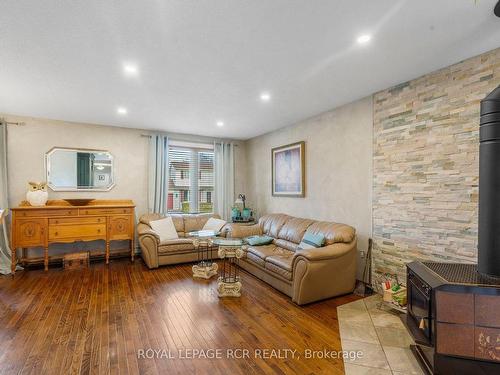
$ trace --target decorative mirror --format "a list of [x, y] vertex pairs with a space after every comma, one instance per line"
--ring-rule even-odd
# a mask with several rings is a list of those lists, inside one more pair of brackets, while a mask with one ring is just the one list
[[109, 152], [101, 150], [77, 149], [63, 148], [55, 147], [46, 153], [45, 159], [46, 169], [46, 177], [48, 185], [53, 191], [107, 191], [114, 187], [113, 157]]

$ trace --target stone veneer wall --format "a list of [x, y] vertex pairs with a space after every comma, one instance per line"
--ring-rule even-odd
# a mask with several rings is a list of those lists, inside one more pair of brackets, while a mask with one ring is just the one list
[[477, 261], [477, 225], [479, 141], [479, 101], [500, 84], [500, 48], [375, 94], [373, 102], [374, 110], [373, 185], [373, 258], [375, 275], [388, 272], [405, 276], [405, 263], [414, 260], [429, 260], [471, 262]]

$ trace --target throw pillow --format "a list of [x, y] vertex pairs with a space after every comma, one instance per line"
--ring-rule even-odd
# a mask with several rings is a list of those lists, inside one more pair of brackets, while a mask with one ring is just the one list
[[298, 247], [299, 250], [315, 248], [318, 248], [323, 246], [325, 241], [325, 237], [324, 236], [320, 234], [316, 234], [308, 233], [306, 232], [303, 237], [301, 242]]
[[149, 224], [154, 232], [156, 232], [160, 238], [160, 243], [165, 241], [179, 238], [172, 219], [170, 216], [169, 216], [159, 220], [150, 221]]
[[260, 236], [256, 235], [248, 237], [245, 239], [248, 244], [252, 246], [259, 246], [266, 245], [272, 243], [273, 239], [274, 238], [264, 235]]
[[218, 232], [222, 229], [227, 222], [224, 220], [211, 217], [205, 224], [202, 230], [209, 230], [213, 231]]

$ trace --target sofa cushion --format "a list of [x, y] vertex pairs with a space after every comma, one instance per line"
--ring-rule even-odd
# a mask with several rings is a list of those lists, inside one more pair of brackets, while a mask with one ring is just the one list
[[265, 260], [267, 256], [273, 255], [275, 252], [276, 247], [273, 243], [269, 245], [257, 246], [249, 246], [246, 253], [250, 253], [264, 260]]
[[250, 261], [264, 268], [265, 266], [265, 260], [254, 254], [249, 252], [246, 252], [245, 260]]
[[298, 246], [296, 243], [281, 239], [276, 239], [272, 242], [277, 246], [283, 248], [287, 250], [295, 252], [298, 248]]
[[284, 214], [270, 214], [264, 216], [259, 219], [259, 223], [262, 228], [264, 233], [272, 237], [277, 238], [280, 230], [286, 221], [292, 217]]
[[265, 264], [265, 269], [287, 280], [292, 280], [292, 272], [274, 264], [266, 261]]
[[290, 271], [292, 270], [293, 254], [295, 253], [285, 250], [270, 256], [266, 257], [266, 264], [271, 263], [277, 266], [286, 270]]
[[278, 238], [281, 239], [296, 243], [296, 244], [300, 243], [307, 229], [310, 225], [314, 223], [314, 221], [309, 219], [298, 218], [290, 217], [283, 225], [279, 231]]
[[218, 215], [214, 214], [185, 214], [187, 215], [183, 215], [184, 223], [184, 231], [186, 234], [193, 231], [197, 231], [202, 229], [203, 227], [211, 217], [217, 218], [221, 218]]
[[150, 225], [153, 231], [157, 233], [160, 239], [160, 243], [166, 240], [177, 239], [178, 235], [171, 217], [167, 217], [158, 220], [154, 220], [150, 221], [149, 225]]
[[168, 215], [171, 217], [177, 232], [179, 232], [183, 233], [184, 231], [184, 220], [182, 215], [180, 214], [170, 214], [172, 215]]
[[182, 238], [178, 238], [178, 239], [162, 241], [158, 248], [158, 253], [163, 254], [181, 251], [194, 251], [194, 247], [192, 239]]
[[322, 234], [325, 238], [325, 245], [330, 245], [334, 243], [349, 243], [353, 241], [355, 237], [355, 229], [348, 225], [339, 223], [327, 222], [323, 221], [315, 222], [309, 226], [306, 232], [313, 234]]

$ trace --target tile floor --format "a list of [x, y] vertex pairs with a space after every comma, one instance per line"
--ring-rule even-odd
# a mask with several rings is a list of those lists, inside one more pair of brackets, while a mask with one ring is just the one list
[[381, 295], [375, 295], [347, 304], [337, 307], [342, 347], [344, 351], [363, 351], [362, 358], [344, 360], [345, 370], [346, 375], [362, 375], [366, 374], [373, 375], [420, 375], [424, 374], [409, 348], [409, 346], [413, 341], [399, 317], [386, 308], [379, 309], [378, 305], [381, 300]]

